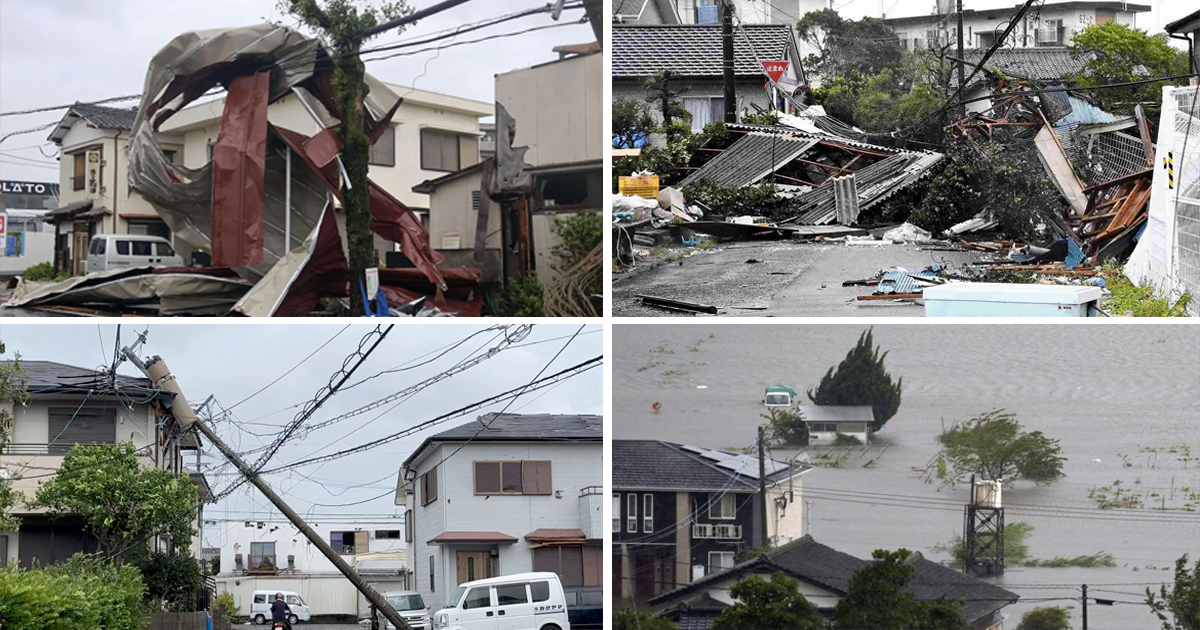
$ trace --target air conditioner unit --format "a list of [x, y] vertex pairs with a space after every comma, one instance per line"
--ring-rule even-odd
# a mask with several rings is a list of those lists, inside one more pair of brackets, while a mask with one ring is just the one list
[[294, 572], [295, 570], [295, 555], [287, 555], [287, 564], [288, 570]]
[[740, 538], [740, 526], [732, 525], [717, 525], [715, 535], [718, 538]]
[[244, 571], [243, 555], [239, 553], [234, 555], [235, 566], [236, 571]]
[[713, 538], [713, 526], [705, 524], [697, 524], [693, 526], [693, 537], [699, 539]]

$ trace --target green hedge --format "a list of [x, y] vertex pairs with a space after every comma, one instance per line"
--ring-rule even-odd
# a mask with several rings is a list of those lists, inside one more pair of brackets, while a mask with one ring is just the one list
[[140, 573], [132, 566], [114, 567], [80, 553], [64, 563], [45, 568], [27, 570], [11, 567], [0, 570], [0, 627], [11, 630], [142, 630], [144, 625], [142, 602], [145, 589]]

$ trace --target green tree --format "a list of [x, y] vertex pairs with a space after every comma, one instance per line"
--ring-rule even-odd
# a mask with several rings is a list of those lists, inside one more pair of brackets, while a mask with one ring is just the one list
[[[1080, 73], [1071, 79], [1081, 86], [1094, 86], [1131, 82], [1150, 78], [1186, 74], [1187, 65], [1181, 65], [1180, 55], [1168, 42], [1165, 36], [1152, 35], [1136, 28], [1112, 22], [1104, 25], [1093, 25], [1075, 35], [1070, 46], [1072, 54], [1086, 60]], [[1114, 113], [1126, 115], [1132, 114], [1137, 102], [1160, 105], [1162, 88], [1171, 82], [1158, 82], [1126, 87], [1113, 88], [1092, 92], [1101, 102], [1105, 109]]]
[[869, 405], [874, 409], [874, 430], [878, 431], [896, 414], [901, 403], [902, 377], [894, 381], [883, 365], [888, 352], [880, 353], [873, 341], [873, 328], [863, 332], [855, 346], [838, 366], [829, 369], [816, 388], [807, 392], [810, 401], [818, 405]]
[[174, 474], [163, 469], [141, 467], [136, 454], [137, 450], [130, 441], [117, 444], [76, 445], [65, 455], [58, 474], [40, 486], [30, 506], [48, 509], [50, 515], [77, 515], [83, 519], [87, 531], [96, 537], [104, 554], [117, 563], [124, 563], [126, 553], [158, 536], [169, 537], [179, 551], [187, 551], [196, 532], [194, 525], [197, 501], [197, 489], [186, 474]]
[[141, 630], [145, 627], [142, 603], [144, 588], [139, 572], [132, 566], [117, 567], [81, 552], [64, 562], [45, 568], [23, 569], [17, 566], [0, 569], [0, 622], [5, 630]]
[[874, 630], [969, 630], [971, 626], [960, 611], [958, 603], [948, 600], [920, 601], [904, 590], [915, 576], [915, 569], [908, 563], [911, 553], [904, 548], [893, 552], [877, 549], [873, 554], [874, 561], [855, 572], [847, 583], [846, 594], [838, 603], [833, 614], [833, 627], [837, 630], [861, 630], [867, 628]]
[[1071, 630], [1070, 616], [1067, 610], [1055, 607], [1039, 607], [1024, 613], [1016, 630]]
[[195, 596], [203, 581], [198, 561], [187, 554], [176, 552], [154, 552], [136, 562], [147, 588], [145, 601], [151, 610], [163, 612], [194, 612], [196, 603]]
[[777, 570], [768, 580], [756, 575], [734, 584], [729, 591], [735, 602], [719, 614], [712, 625], [713, 630], [745, 630], [749, 629], [764, 630], [822, 630], [825, 626], [824, 619], [815, 605], [810, 602], [799, 592], [800, 582]]
[[654, 615], [646, 611], [639, 611], [627, 608], [620, 608], [614, 611], [613, 618], [614, 630], [677, 630], [677, 626], [666, 619]]
[[818, 51], [805, 60], [805, 68], [825, 78], [845, 77], [851, 79], [874, 76], [884, 69], [896, 67], [903, 58], [903, 49], [895, 32], [879, 18], [865, 17], [857, 21], [843, 19], [839, 13], [831, 9], [806, 12], [796, 25], [797, 36]]
[[949, 470], [947, 479], [950, 484], [960, 482], [972, 474], [982, 480], [998, 481], [1009, 487], [1018, 479], [1026, 479], [1040, 484], [1051, 482], [1062, 476], [1062, 464], [1065, 460], [1058, 440], [1047, 437], [1040, 431], [1024, 432], [1015, 415], [1001, 409], [988, 412], [943, 431], [937, 438], [943, 449], [939, 455], [946, 460]]
[[656, 123], [647, 104], [625, 96], [614, 99], [612, 106], [612, 147], [617, 148], [634, 148], [645, 143], [650, 133], [654, 132]]
[[[14, 426], [13, 408], [28, 401], [27, 384], [27, 372], [21, 367], [19, 353], [15, 355], [11, 361], [5, 361], [3, 357], [6, 351], [4, 343], [0, 340], [0, 450], [1, 452], [11, 439]], [[16, 531], [19, 527], [20, 521], [12, 515], [12, 510], [16, 507], [21, 495], [12, 487], [17, 476], [6, 468], [0, 466], [0, 531]]]
[[365, 83], [365, 66], [358, 53], [366, 39], [361, 32], [377, 25], [380, 19], [389, 20], [413, 13], [405, 0], [388, 2], [377, 8], [372, 6], [356, 6], [355, 0], [326, 0], [323, 7], [317, 0], [280, 0], [277, 7], [281, 12], [293, 15], [304, 25], [316, 31], [331, 49], [335, 66], [332, 82], [341, 120], [342, 159], [349, 180], [342, 182], [342, 204], [345, 211], [351, 282], [351, 316], [362, 316], [365, 312], [361, 293], [355, 289], [358, 281], [364, 278], [365, 270], [378, 264], [370, 226], [372, 221], [369, 206], [368, 169], [370, 142], [364, 127], [366, 119], [364, 102], [369, 90]]
[[691, 116], [678, 99], [682, 95], [688, 92], [689, 88], [677, 86], [675, 74], [671, 71], [665, 70], [657, 73], [645, 81], [644, 86], [647, 92], [646, 102], [656, 105], [658, 112], [661, 117], [661, 125], [656, 131], [663, 133], [668, 147], [679, 137], [688, 135], [691, 131], [690, 122]]
[[1153, 593], [1148, 587], [1146, 590], [1146, 603], [1160, 620], [1163, 630], [1200, 630], [1200, 559], [1189, 571], [1188, 564], [1188, 555], [1185, 554], [1176, 560], [1174, 584], [1169, 592], [1165, 585], [1161, 586], [1158, 594]]
[[768, 421], [768, 439], [777, 444], [788, 446], [803, 446], [808, 445], [810, 437], [807, 423], [804, 420], [802, 412], [798, 409], [770, 408], [766, 414], [759, 415]]

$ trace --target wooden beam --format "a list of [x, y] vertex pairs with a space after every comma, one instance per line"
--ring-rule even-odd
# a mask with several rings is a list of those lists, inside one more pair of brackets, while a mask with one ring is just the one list
[[1135, 115], [1138, 125], [1139, 133], [1145, 149], [1148, 166], [1153, 169], [1155, 162], [1155, 156], [1153, 144], [1150, 134], [1149, 125], [1143, 107], [1140, 103], [1135, 108]]

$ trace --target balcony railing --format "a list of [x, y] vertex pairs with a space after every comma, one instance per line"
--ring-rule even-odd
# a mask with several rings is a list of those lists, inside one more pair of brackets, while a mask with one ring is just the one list
[[249, 554], [249, 564], [247, 570], [248, 574], [276, 575], [278, 571], [275, 554]]
[[74, 444], [48, 444], [26, 443], [11, 443], [4, 446], [0, 454], [9, 455], [63, 455], [67, 453]]
[[738, 525], [732, 525], [720, 524], [716, 525], [708, 524], [694, 524], [692, 531], [692, 538], [700, 539], [737, 540], [742, 538], [742, 527]]
[[580, 493], [580, 497], [590, 496], [595, 495], [604, 495], [604, 490], [602, 486], [589, 486], [581, 489]]

